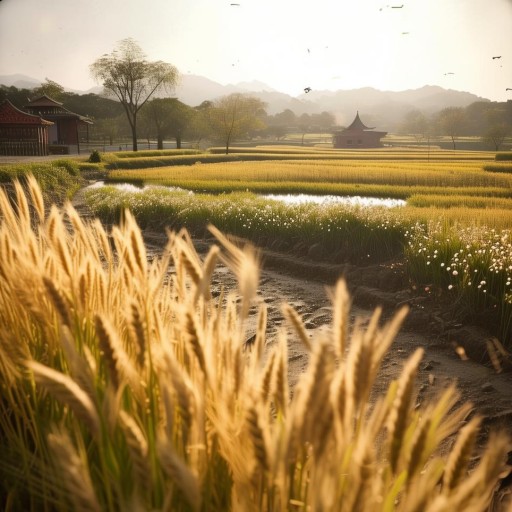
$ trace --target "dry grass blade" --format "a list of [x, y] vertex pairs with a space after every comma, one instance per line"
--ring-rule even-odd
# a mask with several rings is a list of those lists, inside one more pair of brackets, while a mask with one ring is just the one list
[[74, 412], [76, 417], [85, 424], [93, 436], [98, 437], [100, 432], [100, 420], [96, 409], [92, 401], [86, 392], [70, 377], [34, 361], [29, 361], [25, 364], [32, 372], [36, 383], [43, 387], [61, 403], [68, 406]]

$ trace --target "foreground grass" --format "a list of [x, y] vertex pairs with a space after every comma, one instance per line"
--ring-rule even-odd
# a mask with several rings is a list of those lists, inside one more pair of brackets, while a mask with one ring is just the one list
[[[98, 221], [86, 225], [70, 206], [64, 211], [54, 207], [48, 217], [37, 184], [29, 179], [29, 202], [18, 185], [16, 207], [0, 192], [0, 385], [3, 393], [0, 402], [0, 490], [4, 508], [15, 510], [128, 510], [210, 511], [309, 510], [341, 511], [486, 510], [502, 472], [511, 442], [502, 435], [492, 435], [476, 462], [473, 458], [482, 417], [467, 419], [471, 406], [460, 404], [454, 387], [446, 389], [435, 402], [417, 405], [414, 382], [422, 354], [421, 348], [405, 363], [401, 376], [391, 383], [385, 395], [369, 400], [379, 367], [405, 315], [404, 309], [385, 326], [380, 326], [378, 310], [365, 331], [358, 326], [349, 333], [349, 302], [343, 281], [333, 291], [334, 324], [318, 338], [310, 339], [297, 312], [289, 304], [282, 307], [295, 339], [283, 330], [276, 344], [266, 346], [266, 302], [257, 296], [258, 266], [253, 250], [232, 245], [220, 232], [214, 231], [223, 250], [213, 247], [203, 261], [195, 252], [185, 231], [171, 236], [165, 253], [148, 263], [140, 231], [128, 211], [122, 224], [109, 235]], [[301, 341], [310, 361], [292, 394], [288, 386], [287, 343]], [[228, 290], [216, 300], [211, 295], [211, 276], [219, 257], [238, 278], [238, 290]], [[257, 306], [257, 331], [252, 351], [242, 352], [252, 305]], [[456, 432], [456, 443], [442, 456], [440, 448]]]
[[72, 197], [73, 194], [85, 183], [81, 176], [81, 170], [84, 165], [74, 161], [64, 159], [50, 162], [38, 163], [0, 165], [0, 184], [5, 185], [11, 185], [15, 179], [23, 180], [29, 175], [33, 176], [36, 180], [41, 189], [44, 196], [50, 201], [54, 201], [61, 202]]

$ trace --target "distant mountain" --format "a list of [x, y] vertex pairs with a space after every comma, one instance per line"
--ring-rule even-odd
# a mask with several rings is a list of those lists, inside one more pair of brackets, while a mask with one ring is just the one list
[[0, 84], [5, 85], [9, 87], [13, 86], [19, 89], [31, 89], [37, 87], [41, 85], [42, 81], [22, 74], [14, 74], [12, 75], [8, 75], [0, 76]]
[[[179, 84], [171, 94], [187, 105], [197, 106], [206, 100], [213, 100], [232, 93], [249, 93], [266, 103], [268, 114], [275, 114], [289, 108], [297, 115], [318, 113], [326, 111], [335, 115], [338, 124], [347, 125], [353, 120], [358, 110], [365, 125], [376, 127], [381, 130], [394, 131], [403, 120], [405, 114], [414, 109], [418, 109], [428, 115], [447, 107], [464, 107], [476, 101], [491, 101], [471, 93], [427, 85], [423, 87], [398, 92], [378, 90], [370, 87], [348, 90], [316, 90], [294, 97], [275, 90], [263, 82], [255, 81], [224, 85], [199, 75], [186, 74], [182, 76]], [[9, 86], [13, 85], [18, 88], [33, 88], [40, 85], [43, 81], [23, 75], [14, 75], [0, 76], [0, 83]], [[80, 94], [90, 93], [101, 94], [102, 87], [95, 87], [86, 91], [66, 90]]]

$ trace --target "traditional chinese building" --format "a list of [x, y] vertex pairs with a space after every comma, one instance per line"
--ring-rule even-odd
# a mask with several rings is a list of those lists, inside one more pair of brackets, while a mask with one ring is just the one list
[[69, 146], [76, 146], [79, 153], [79, 142], [82, 137], [88, 140], [88, 126], [93, 122], [88, 118], [72, 112], [63, 107], [63, 104], [58, 102], [47, 96], [44, 95], [31, 101], [24, 107], [29, 113], [40, 116], [54, 124], [49, 128], [49, 142], [55, 152], [59, 151], [57, 146], [61, 146], [63, 154], [69, 152]]
[[0, 105], [0, 155], [21, 156], [48, 155], [48, 141], [49, 129], [53, 126], [53, 122], [44, 119], [37, 115], [29, 114], [18, 109], [9, 100], [5, 100]]
[[388, 132], [378, 131], [374, 131], [374, 128], [368, 127], [362, 122], [357, 111], [355, 119], [350, 126], [343, 130], [333, 134], [333, 148], [374, 148], [382, 146], [380, 139], [385, 136]]

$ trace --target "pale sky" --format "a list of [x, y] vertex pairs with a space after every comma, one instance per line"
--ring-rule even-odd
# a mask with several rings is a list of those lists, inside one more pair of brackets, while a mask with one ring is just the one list
[[163, 60], [176, 66], [181, 74], [198, 74], [224, 84], [259, 80], [280, 91], [297, 96], [307, 87], [317, 90], [351, 89], [368, 86], [383, 90], [399, 91], [434, 85], [473, 93], [495, 101], [512, 99], [512, 67], [512, 0], [160, 0], [0, 0], [0, 75], [23, 74], [42, 80], [49, 78], [70, 89], [85, 90], [98, 85], [90, 76], [89, 65], [103, 54], [111, 52], [120, 40], [130, 37], [137, 41], [150, 60]]

